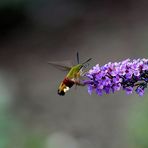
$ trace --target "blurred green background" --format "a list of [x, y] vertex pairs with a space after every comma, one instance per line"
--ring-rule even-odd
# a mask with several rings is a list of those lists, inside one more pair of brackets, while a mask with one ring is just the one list
[[148, 1], [144, 0], [135, 1], [133, 0], [106, 0], [102, 1], [77, 0], [1, 0], [0, 3], [0, 148], [120, 148], [148, 148], [148, 110], [147, 106], [148, 102], [148, 93], [146, 92], [144, 97], [140, 98], [135, 94], [128, 96], [122, 91], [114, 94], [106, 95], [99, 97], [96, 95], [89, 96], [86, 88], [77, 87], [77, 89], [73, 88], [63, 97], [57, 96], [57, 89], [60, 82], [64, 77], [66, 73], [48, 65], [48, 61], [76, 60], [76, 51], [80, 52], [80, 61], [83, 61], [90, 57], [94, 59], [90, 62], [90, 67], [98, 63], [101, 65], [111, 61], [113, 62], [123, 60], [127, 58], [147, 58], [148, 38]]

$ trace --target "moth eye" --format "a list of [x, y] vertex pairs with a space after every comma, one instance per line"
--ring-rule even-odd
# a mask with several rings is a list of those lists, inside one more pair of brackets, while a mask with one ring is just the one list
[[65, 87], [64, 90], [64, 92], [67, 92], [69, 89], [69, 87]]

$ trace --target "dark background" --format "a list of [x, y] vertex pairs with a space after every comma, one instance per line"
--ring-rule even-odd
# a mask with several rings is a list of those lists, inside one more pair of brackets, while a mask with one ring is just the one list
[[[77, 89], [73, 88], [63, 97], [57, 96], [57, 89], [61, 81], [64, 77], [66, 73], [48, 65], [48, 61], [75, 60], [77, 50], [80, 54], [80, 61], [84, 61], [90, 57], [94, 59], [90, 62], [90, 67], [98, 63], [102, 65], [110, 61], [112, 62], [119, 61], [129, 58], [147, 58], [148, 38], [148, 0], [100, 0], [96, 1], [82, 0], [19, 0], [0, 0], [0, 90], [1, 122], [0, 127], [1, 131], [0, 140], [0, 147], [29, 148], [99, 148], [123, 148], [127, 147], [142, 148], [144, 142], [139, 140], [144, 134], [136, 131], [140, 124], [133, 131], [134, 123], [143, 119], [141, 115], [135, 120], [131, 120], [129, 127], [130, 112], [137, 112], [137, 109], [133, 109], [133, 105], [137, 105], [141, 104], [143, 99], [140, 98], [135, 94], [128, 96], [123, 92], [107, 95], [100, 97], [94, 94], [91, 97], [87, 92], [87, 88], [79, 87]], [[129, 140], [129, 131], [131, 131], [131, 137], [136, 137], [133, 141]], [[145, 138], [148, 134], [145, 131]], [[139, 141], [138, 146], [135, 141]], [[147, 99], [146, 95], [142, 98]], [[145, 120], [143, 123], [147, 123]]]

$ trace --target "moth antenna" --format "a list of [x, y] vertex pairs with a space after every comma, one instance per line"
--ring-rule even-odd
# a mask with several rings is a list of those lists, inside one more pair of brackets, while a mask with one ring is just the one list
[[79, 65], [79, 52], [77, 52], [77, 62]]
[[82, 65], [83, 65], [93, 59], [91, 58], [89, 58], [89, 59], [82, 63]]

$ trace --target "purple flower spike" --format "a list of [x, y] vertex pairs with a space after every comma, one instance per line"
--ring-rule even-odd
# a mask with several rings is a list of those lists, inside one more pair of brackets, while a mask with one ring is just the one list
[[94, 91], [99, 95], [101, 95], [104, 93], [108, 94], [112, 92], [114, 92], [113, 93], [122, 89], [128, 94], [132, 94], [135, 89], [136, 93], [140, 96], [142, 96], [144, 95], [144, 91], [147, 86], [148, 80], [148, 59], [135, 59], [133, 60], [127, 59], [121, 62], [117, 62], [113, 63], [109, 62], [110, 63], [103, 65], [105, 66], [99, 66], [99, 64], [98, 64], [88, 71], [85, 75], [85, 77], [88, 79], [84, 82], [88, 87], [88, 93], [91, 94], [93, 90]]

